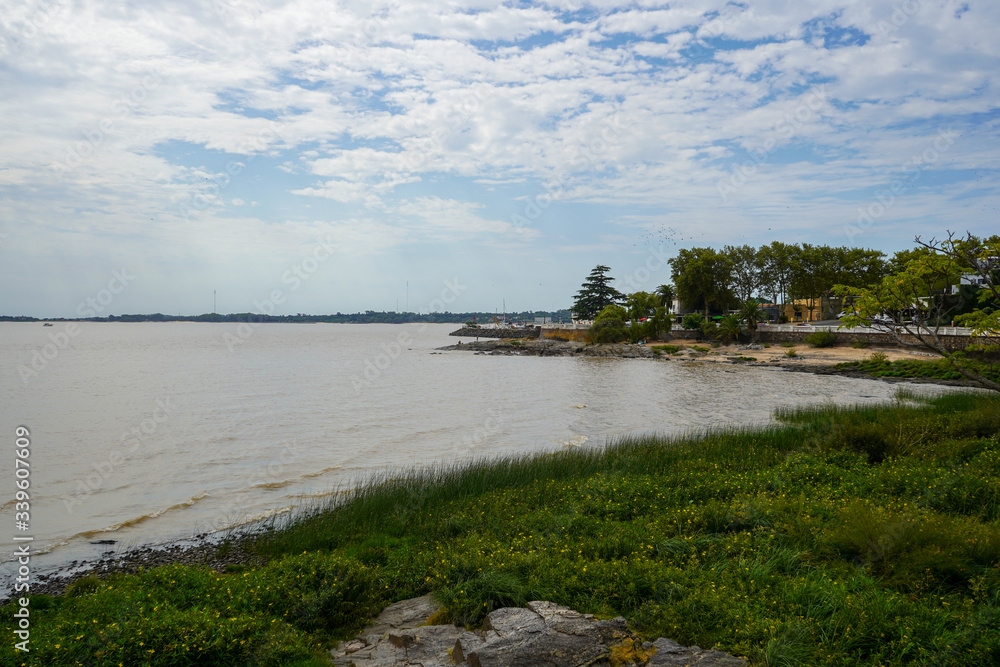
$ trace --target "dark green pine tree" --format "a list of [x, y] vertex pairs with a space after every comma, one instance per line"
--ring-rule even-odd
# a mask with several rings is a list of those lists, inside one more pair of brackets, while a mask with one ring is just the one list
[[576, 313], [580, 319], [593, 319], [605, 306], [621, 302], [625, 297], [609, 284], [614, 280], [606, 274], [612, 269], [603, 265], [598, 265], [591, 272], [586, 281], [582, 284], [582, 288], [576, 295], [576, 299], [571, 310]]

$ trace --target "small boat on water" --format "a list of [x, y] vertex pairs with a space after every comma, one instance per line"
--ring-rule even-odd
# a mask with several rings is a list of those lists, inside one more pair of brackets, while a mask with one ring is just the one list
[[47, 323], [43, 323], [43, 326], [48, 327], [50, 327], [54, 325], [51, 323], [45, 322]]

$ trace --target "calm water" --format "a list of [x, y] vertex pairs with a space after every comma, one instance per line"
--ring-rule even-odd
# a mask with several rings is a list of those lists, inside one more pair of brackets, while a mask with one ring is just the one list
[[[24, 381], [19, 372], [66, 324], [0, 323], [0, 368], [4, 369], [0, 400], [3, 434], [12, 449], [17, 424], [31, 428], [31, 529], [35, 550], [49, 553], [34, 566], [94, 558], [109, 547], [89, 544], [100, 539], [119, 540], [119, 547], [171, 540], [243, 523], [308, 504], [380, 468], [474, 456], [541, 451], [570, 446], [601, 446], [611, 437], [640, 432], [676, 433], [711, 425], [764, 423], [775, 406], [829, 402], [850, 403], [888, 399], [895, 389], [886, 383], [751, 368], [637, 360], [484, 356], [463, 352], [435, 353], [434, 349], [457, 341], [447, 335], [455, 325], [264, 325], [240, 330], [233, 324], [171, 323], [83, 323], [70, 344]], [[1, 494], [0, 524], [14, 534], [14, 482], [11, 453]]]

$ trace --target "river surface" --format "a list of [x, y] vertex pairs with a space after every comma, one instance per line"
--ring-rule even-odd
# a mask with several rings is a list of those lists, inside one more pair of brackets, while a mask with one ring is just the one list
[[[0, 423], [9, 451], [0, 481], [0, 540], [6, 543], [0, 573], [12, 573], [13, 535], [32, 536], [35, 568], [98, 557], [109, 548], [91, 542], [116, 539], [115, 549], [180, 539], [252, 521], [318, 502], [377, 470], [478, 456], [549, 451], [569, 446], [594, 447], [629, 433], [677, 433], [719, 425], [765, 423], [776, 406], [882, 401], [893, 397], [894, 386], [882, 382], [714, 364], [593, 358], [492, 356], [434, 350], [457, 341], [448, 335], [457, 325], [247, 325], [204, 323], [76, 323], [77, 331], [58, 321], [52, 328], [38, 323], [0, 323]], [[13, 447], [17, 425], [31, 430], [29, 530], [15, 530]]]

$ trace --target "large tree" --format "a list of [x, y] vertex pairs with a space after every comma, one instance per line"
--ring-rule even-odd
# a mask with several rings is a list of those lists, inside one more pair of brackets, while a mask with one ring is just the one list
[[[843, 320], [846, 327], [867, 326], [892, 335], [900, 346], [922, 348], [944, 357], [961, 374], [979, 385], [1000, 392], [1000, 384], [983, 374], [988, 362], [976, 357], [979, 353], [994, 354], [1000, 349], [1000, 237], [994, 236], [984, 240], [968, 234], [963, 238], [950, 232], [945, 240], [924, 242], [917, 236], [916, 243], [924, 251], [913, 253], [897, 272], [868, 287], [837, 285], [833, 291], [844, 296], [854, 295], [853, 314]], [[956, 350], [942, 341], [940, 329], [951, 324], [952, 317], [957, 324], [971, 328], [973, 339], [966, 350]], [[965, 313], [957, 315], [952, 286], [958, 286], [963, 280], [974, 284], [975, 304], [966, 304]]]
[[724, 309], [735, 301], [730, 286], [732, 279], [732, 262], [726, 254], [710, 248], [681, 249], [677, 256], [670, 260], [672, 275], [678, 298], [688, 308], [704, 311], [706, 317], [711, 308]]
[[655, 292], [660, 300], [660, 305], [670, 311], [672, 308], [673, 301], [675, 297], [675, 290], [673, 285], [666, 284], [662, 284], [656, 288]]
[[731, 261], [732, 267], [732, 282], [731, 286], [737, 298], [741, 303], [745, 302], [755, 295], [762, 285], [764, 273], [764, 259], [754, 247], [747, 245], [740, 246], [725, 246], [724, 251]]
[[656, 295], [648, 292], [640, 291], [627, 295], [625, 305], [629, 319], [635, 322], [654, 315], [659, 300]]
[[786, 244], [775, 240], [769, 246], [762, 246], [758, 252], [759, 257], [763, 266], [761, 289], [771, 296], [774, 303], [784, 306], [787, 300], [795, 268], [795, 262], [800, 249], [797, 245]]
[[611, 268], [603, 265], [598, 265], [591, 272], [576, 295], [576, 299], [571, 309], [582, 319], [587, 320], [592, 319], [607, 306], [621, 302], [625, 297], [611, 285], [614, 279], [607, 275]]

